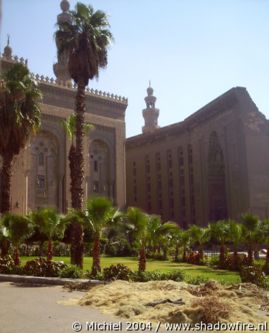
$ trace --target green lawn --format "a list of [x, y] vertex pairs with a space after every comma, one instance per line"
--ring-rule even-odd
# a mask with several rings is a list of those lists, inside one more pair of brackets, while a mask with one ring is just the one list
[[[153, 271], [157, 270], [161, 272], [166, 272], [181, 269], [184, 273], [187, 280], [199, 276], [216, 280], [223, 283], [236, 283], [240, 282], [240, 278], [238, 273], [223, 270], [215, 269], [205, 266], [201, 266], [182, 263], [175, 263], [168, 261], [160, 261], [151, 259], [147, 259], [147, 271]], [[102, 268], [110, 266], [112, 264], [122, 263], [129, 267], [131, 270], [136, 271], [138, 266], [137, 258], [131, 257], [101, 257], [101, 264]], [[84, 257], [84, 271], [91, 270], [92, 257]], [[54, 257], [53, 259], [56, 261], [63, 261], [67, 264], [70, 264], [70, 257]], [[22, 264], [37, 257], [21, 257]]]

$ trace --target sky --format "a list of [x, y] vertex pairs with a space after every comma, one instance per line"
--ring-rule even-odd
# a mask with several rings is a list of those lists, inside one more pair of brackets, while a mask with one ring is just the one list
[[[269, 117], [269, 0], [80, 0], [86, 4], [90, 3], [96, 9], [101, 9], [109, 15], [109, 20], [114, 38], [114, 42], [109, 48], [107, 69], [101, 71], [98, 81], [92, 80], [89, 87], [123, 96], [128, 98], [128, 107], [126, 113], [126, 137], [140, 134], [144, 122], [142, 111], [145, 107], [144, 97], [150, 80], [157, 100], [156, 107], [160, 109], [159, 123], [161, 127], [181, 121], [232, 87], [241, 86], [246, 87], [260, 111]], [[1, 53], [5, 45], [8, 33], [14, 54], [28, 59], [29, 68], [33, 72], [54, 78], [52, 67], [57, 60], [54, 37], [56, 18], [61, 12], [59, 0], [3, 0], [3, 12], [1, 32]], [[72, 10], [77, 1], [70, 0]]]

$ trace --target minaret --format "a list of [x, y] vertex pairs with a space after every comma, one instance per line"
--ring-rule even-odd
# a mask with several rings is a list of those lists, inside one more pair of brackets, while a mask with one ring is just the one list
[[[59, 56], [58, 54], [58, 62], [55, 64], [53, 66], [54, 73], [56, 77], [58, 82], [68, 86], [71, 85], [71, 78], [68, 69], [68, 53], [64, 53]], [[61, 23], [71, 23], [71, 17], [69, 11], [70, 5], [68, 0], [62, 0], [60, 5], [62, 10], [62, 13], [57, 16], [57, 20], [58, 24]], [[58, 42], [56, 38], [56, 46]]]
[[8, 34], [7, 40], [7, 44], [5, 48], [4, 47], [3, 57], [9, 60], [13, 59], [12, 58], [12, 48], [10, 46], [10, 37]]
[[154, 96], [153, 95], [153, 90], [149, 81], [149, 87], [147, 88], [147, 92], [148, 96], [145, 97], [146, 107], [147, 108], [143, 110], [143, 116], [145, 121], [145, 125], [142, 129], [143, 133], [148, 133], [153, 132], [160, 127], [158, 125], [159, 109], [155, 108], [156, 97]]

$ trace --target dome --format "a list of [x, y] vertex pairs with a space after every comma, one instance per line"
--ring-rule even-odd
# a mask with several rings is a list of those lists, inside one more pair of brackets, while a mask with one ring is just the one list
[[69, 1], [65, 0], [62, 0], [60, 5], [63, 12], [67, 12], [69, 10], [70, 6], [70, 5]]

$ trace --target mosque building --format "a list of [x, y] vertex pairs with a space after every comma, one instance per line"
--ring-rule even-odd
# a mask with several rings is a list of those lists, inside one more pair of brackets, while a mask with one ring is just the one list
[[206, 225], [210, 221], [231, 218], [238, 219], [242, 213], [250, 212], [262, 218], [269, 216], [269, 123], [254, 103], [245, 88], [237, 87], [231, 89], [182, 121], [159, 129], [158, 122], [159, 110], [155, 107], [156, 99], [153, 94], [153, 89], [149, 86], [145, 100], [146, 108], [142, 111], [145, 122], [142, 133], [126, 140], [127, 200], [127, 205], [140, 207], [149, 213], [161, 215], [164, 221], [170, 220], [178, 222], [181, 226], [186, 227], [190, 224]]
[[[31, 210], [48, 206], [56, 208], [63, 213], [71, 206], [70, 187], [70, 178], [68, 154], [71, 143], [63, 127], [63, 122], [74, 110], [75, 97], [76, 89], [72, 85], [67, 68], [67, 59], [62, 55], [54, 66], [55, 79], [51, 79], [42, 75], [33, 75], [38, 83], [43, 95], [43, 99], [41, 107], [41, 128], [37, 135], [33, 136], [28, 145], [15, 159], [13, 170], [11, 193], [11, 199], [12, 211], [16, 213], [26, 213]], [[118, 207], [124, 207], [126, 198], [125, 187], [125, 112], [128, 103], [127, 99], [116, 95], [87, 88], [86, 97], [86, 108], [85, 121], [95, 126], [84, 138], [84, 160], [85, 168], [84, 193], [85, 199], [93, 194], [108, 196]], [[8, 42], [0, 61], [3, 72], [18, 61], [27, 65], [27, 61], [12, 55], [12, 50]], [[62, 12], [58, 17], [58, 21], [64, 21], [69, 19], [69, 4], [68, 0], [62, 0], [61, 5]]]

